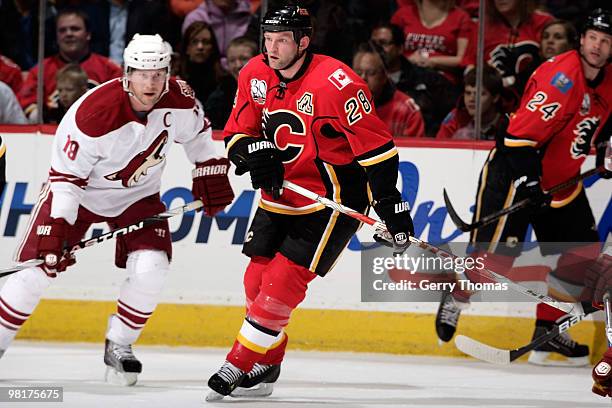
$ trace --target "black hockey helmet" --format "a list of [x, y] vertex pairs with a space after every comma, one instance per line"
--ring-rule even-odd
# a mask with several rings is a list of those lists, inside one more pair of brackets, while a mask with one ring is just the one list
[[587, 18], [583, 29], [583, 33], [590, 29], [602, 32], [607, 34], [612, 35], [612, 14], [609, 10], [605, 10], [601, 8], [597, 8]]
[[312, 37], [313, 28], [311, 18], [308, 10], [297, 5], [284, 5], [282, 7], [268, 11], [261, 22], [261, 30], [262, 34], [266, 32], [280, 32], [289, 31], [293, 32], [295, 42], [299, 44], [301, 38], [305, 36]]

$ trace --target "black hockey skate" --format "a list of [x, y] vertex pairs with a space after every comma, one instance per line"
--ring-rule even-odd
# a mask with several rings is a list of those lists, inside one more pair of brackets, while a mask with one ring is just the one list
[[437, 335], [440, 341], [445, 342], [449, 342], [453, 337], [456, 331], [458, 321], [461, 311], [469, 306], [469, 303], [459, 302], [454, 299], [450, 292], [445, 292], [440, 302], [436, 317], [435, 326]]
[[134, 356], [131, 345], [122, 346], [106, 338], [105, 347], [104, 361], [107, 366], [105, 377], [105, 381], [114, 384], [128, 386], [132, 386], [136, 384], [138, 375], [142, 370], [142, 363]]
[[276, 365], [264, 365], [256, 363], [239, 385], [230, 395], [233, 397], [266, 397], [272, 394], [273, 390], [273, 385], [279, 377], [280, 373], [280, 364]]
[[[530, 364], [549, 366], [584, 366], [589, 364], [588, 355], [589, 357], [589, 347], [586, 345], [579, 344], [571, 338], [567, 332], [564, 332], [543, 345], [538, 347], [530, 353], [528, 360]], [[537, 320], [533, 338], [539, 337], [551, 329], [555, 322]]]
[[211, 389], [213, 391], [206, 396], [206, 401], [213, 401], [221, 399], [225, 396], [230, 395], [247, 376], [247, 373], [227, 361], [225, 361], [221, 368], [216, 373], [212, 375], [208, 381], [208, 385]]

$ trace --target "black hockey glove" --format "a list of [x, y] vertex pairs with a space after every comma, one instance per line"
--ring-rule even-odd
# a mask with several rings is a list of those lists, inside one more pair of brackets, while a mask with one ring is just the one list
[[499, 45], [492, 51], [491, 56], [492, 64], [498, 71], [502, 77], [508, 77], [513, 76], [517, 74], [517, 67], [518, 55], [511, 47]]
[[388, 246], [392, 246], [394, 255], [402, 254], [406, 250], [410, 243], [408, 236], [414, 235], [414, 229], [413, 222], [411, 218], [409, 204], [402, 200], [400, 196], [385, 198], [375, 203], [374, 206], [375, 211], [385, 224], [392, 237], [393, 241], [392, 245], [378, 234], [373, 235], [375, 240]]
[[530, 207], [536, 209], [536, 211], [542, 208], [549, 206], [552, 200], [552, 196], [549, 194], [543, 191], [539, 180], [525, 175], [518, 178], [514, 181], [514, 186], [516, 190], [516, 196], [515, 203], [528, 197], [532, 203]]
[[612, 136], [610, 141], [604, 141], [596, 145], [596, 167], [604, 166], [604, 170], [600, 171], [600, 176], [605, 179], [612, 179], [612, 157], [608, 156], [612, 153], [612, 146], [611, 148], [612, 140]]
[[540, 182], [542, 172], [539, 151], [532, 147], [527, 146], [519, 147], [503, 148], [508, 150], [507, 159], [512, 170], [514, 187], [516, 191], [514, 202], [518, 202], [524, 199], [529, 199], [532, 204], [528, 207], [533, 211], [538, 212], [549, 205], [552, 199], [551, 195], [544, 192]]
[[279, 151], [273, 143], [263, 138], [246, 138], [237, 142], [228, 152], [228, 157], [237, 167], [236, 174], [240, 175], [248, 171], [250, 175], [253, 188], [258, 189], [260, 188], [270, 195], [275, 199], [278, 199], [282, 193], [282, 185], [284, 177], [284, 167]]

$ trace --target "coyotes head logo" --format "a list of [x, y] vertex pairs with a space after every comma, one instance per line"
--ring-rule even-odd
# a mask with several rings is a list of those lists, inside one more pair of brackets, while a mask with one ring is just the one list
[[105, 176], [106, 180], [115, 181], [120, 180], [124, 187], [132, 187], [139, 181], [141, 177], [147, 175], [147, 171], [151, 168], [161, 163], [165, 160], [165, 155], [160, 154], [168, 141], [168, 132], [164, 129], [160, 134], [147, 149], [139, 153], [134, 157], [130, 161], [122, 170]]
[[573, 141], [571, 147], [570, 152], [573, 159], [577, 159], [588, 155], [591, 147], [591, 142], [600, 122], [600, 117], [588, 117], [579, 122], [573, 132], [576, 136]]

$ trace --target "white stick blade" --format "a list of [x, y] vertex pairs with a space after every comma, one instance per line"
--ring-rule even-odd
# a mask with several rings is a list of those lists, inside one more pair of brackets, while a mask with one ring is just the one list
[[503, 365], [510, 364], [510, 351], [496, 348], [477, 341], [469, 337], [462, 335], [458, 335], [455, 339], [455, 344], [458, 349], [464, 353], [477, 359], [485, 361], [494, 364]]
[[25, 261], [4, 269], [0, 269], [0, 273], [4, 273], [17, 272], [21, 270], [37, 266], [42, 264], [44, 262], [41, 260], [37, 259], [33, 259], [31, 260]]

